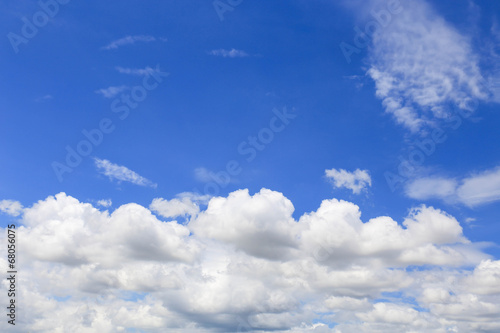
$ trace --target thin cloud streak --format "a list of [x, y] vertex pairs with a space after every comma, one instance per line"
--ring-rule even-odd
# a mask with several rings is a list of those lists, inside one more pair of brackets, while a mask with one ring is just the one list
[[125, 181], [136, 185], [149, 187], [156, 188], [158, 185], [145, 178], [133, 171], [124, 166], [121, 166], [113, 163], [108, 160], [104, 159], [95, 158], [94, 161], [99, 173], [109, 177], [110, 180], [116, 180], [119, 182]]

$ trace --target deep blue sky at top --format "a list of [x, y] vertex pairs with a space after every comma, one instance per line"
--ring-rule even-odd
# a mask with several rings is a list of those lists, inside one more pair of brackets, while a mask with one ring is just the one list
[[[220, 21], [211, 1], [82, 1], [72, 0], [31, 40], [15, 54], [6, 36], [10, 32], [20, 33], [23, 15], [29, 17], [40, 9], [36, 1], [11, 1], [4, 3], [0, 18], [1, 49], [0, 86], [0, 199], [18, 200], [26, 205], [62, 191], [83, 201], [112, 198], [114, 207], [130, 202], [148, 205], [156, 197], [172, 198], [178, 193], [204, 187], [193, 175], [199, 166], [215, 172], [222, 170], [230, 159], [240, 161], [244, 171], [220, 192], [221, 196], [240, 188], [248, 188], [253, 193], [263, 187], [282, 192], [295, 204], [297, 217], [318, 207], [321, 200], [334, 197], [352, 201], [361, 206], [364, 220], [383, 214], [402, 219], [411, 207], [421, 203], [405, 197], [400, 190], [390, 191], [383, 172], [395, 170], [410, 145], [407, 131], [385, 114], [381, 102], [375, 96], [373, 82], [365, 76], [367, 49], [363, 50], [348, 64], [338, 46], [343, 41], [351, 43], [357, 21], [353, 12], [335, 1], [244, 1]], [[477, 122], [466, 122], [458, 130], [448, 132], [449, 138], [425, 161], [425, 166], [454, 177], [494, 167], [500, 163], [498, 151], [500, 115], [492, 103], [479, 106]], [[81, 130], [96, 128], [103, 117], [113, 119], [116, 128], [91, 155], [125, 166], [158, 184], [156, 189], [125, 183], [119, 185], [96, 172], [93, 160], [89, 157], [60, 183], [55, 176], [50, 163], [64, 160], [66, 144], [74, 147], [82, 138]], [[94, 92], [100, 88], [141, 85], [142, 77], [120, 74], [114, 67], [142, 68], [157, 66], [171, 74], [122, 122], [109, 108], [112, 101]], [[477, 13], [469, 10], [466, 0], [431, 1], [440, 14], [461, 32], [480, 38], [487, 33], [500, 7], [497, 1], [482, 1]], [[464, 231], [471, 240], [498, 241], [497, 203], [473, 209], [431, 201], [425, 203], [450, 212], [459, 219], [477, 218], [476, 227]], [[273, 108], [294, 110], [298, 116], [249, 164], [236, 150], [239, 144], [269, 125]], [[355, 196], [344, 190], [334, 190], [324, 177], [324, 171], [331, 168], [369, 169], [373, 183], [367, 194]], [[149, 35], [168, 40], [122, 46], [113, 50], [101, 49], [112, 41], [130, 35]], [[210, 55], [212, 49], [244, 50], [249, 57], [227, 58]], [[481, 53], [480, 43], [472, 42]]]

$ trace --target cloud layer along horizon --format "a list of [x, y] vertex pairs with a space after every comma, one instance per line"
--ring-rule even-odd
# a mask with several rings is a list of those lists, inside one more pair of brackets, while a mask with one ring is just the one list
[[[383, 215], [363, 222], [359, 207], [350, 202], [334, 199], [324, 200], [316, 211], [304, 214], [296, 221], [292, 216], [294, 205], [280, 192], [263, 189], [252, 196], [247, 190], [238, 190], [225, 197], [212, 198], [205, 209], [190, 199], [154, 199], [150, 209], [134, 203], [125, 204], [111, 211], [102, 210], [63, 193], [48, 197], [26, 208], [12, 201], [7, 204], [21, 214], [17, 230], [20, 261], [20, 302], [23, 306], [18, 329], [33, 332], [125, 332], [130, 328], [147, 332], [220, 332], [410, 332], [498, 332], [500, 326], [500, 261], [494, 261], [481, 249], [485, 245], [469, 242], [458, 220], [441, 210], [424, 206], [414, 207], [402, 222]], [[186, 215], [188, 220], [178, 223], [170, 217]], [[5, 265], [6, 256], [2, 254], [0, 261]]]

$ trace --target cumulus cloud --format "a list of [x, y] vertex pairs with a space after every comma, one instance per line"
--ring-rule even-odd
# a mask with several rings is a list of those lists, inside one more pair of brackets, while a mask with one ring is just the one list
[[[158, 40], [156, 37], [147, 35], [135, 35], [131, 36], [128, 36], [115, 40], [111, 42], [107, 45], [103, 47], [101, 49], [108, 50], [116, 49], [122, 46], [128, 45], [132, 45], [138, 42], [146, 43], [153, 42]], [[166, 41], [166, 39], [164, 38], [160, 38], [161, 41]]]
[[19, 216], [21, 213], [23, 208], [20, 202], [11, 200], [1, 200], [0, 203], [0, 211], [9, 215], [14, 216]]
[[228, 50], [224, 49], [211, 50], [209, 53], [210, 55], [219, 56], [226, 58], [227, 57], [232, 58], [243, 57], [247, 57], [249, 56], [245, 51], [239, 50], [233, 48], [233, 49]]
[[[18, 239], [22, 239], [19, 283], [22, 287], [18, 298], [24, 309], [19, 314], [19, 330], [34, 332], [114, 332], [127, 331], [191, 333], [253, 331], [292, 333], [401, 332], [498, 331], [500, 311], [499, 262], [490, 258], [464, 236], [460, 225], [455, 218], [437, 209], [423, 206], [415, 208], [401, 224], [385, 215], [362, 222], [359, 207], [352, 203], [333, 199], [323, 201], [317, 210], [304, 214], [297, 220], [293, 218], [293, 204], [279, 192], [263, 189], [252, 196], [247, 190], [240, 190], [223, 197], [211, 198], [205, 210], [195, 206], [193, 193], [172, 199], [156, 198], [150, 208], [170, 218], [180, 214], [195, 213], [187, 223], [160, 221], [149, 209], [134, 203], [125, 204], [112, 211], [102, 211], [63, 193], [42, 200], [25, 209], [17, 227]], [[6, 249], [5, 238], [1, 238], [0, 248]], [[6, 265], [6, 255], [1, 255], [0, 263]], [[1, 281], [5, 289], [8, 280]]]
[[406, 195], [412, 198], [420, 200], [439, 199], [453, 203], [460, 203], [465, 205], [471, 207], [494, 202], [500, 200], [500, 167], [488, 170], [460, 179], [440, 177], [426, 177], [415, 179], [407, 184], [405, 190]]
[[117, 165], [105, 159], [94, 158], [95, 165], [100, 173], [104, 175], [109, 177], [110, 180], [116, 180], [119, 182], [126, 181], [141, 186], [146, 186], [156, 188], [158, 185], [145, 178], [133, 171], [124, 166]]
[[155, 198], [152, 202], [149, 207], [151, 211], [153, 211], [166, 218], [172, 218], [180, 216], [192, 216], [196, 215], [200, 211], [199, 206], [188, 197], [182, 198], [175, 198], [170, 200], [166, 200], [162, 198]]
[[[401, 12], [391, 16], [391, 20], [373, 36], [369, 54], [370, 67], [367, 73], [375, 82], [377, 97], [381, 99], [386, 111], [394, 116], [397, 122], [415, 132], [419, 130], [425, 125], [447, 116], [451, 106], [469, 110], [471, 101], [484, 101], [490, 99], [486, 81], [484, 81], [479, 67], [479, 57], [474, 51], [468, 38], [460, 34], [451, 24], [447, 22], [425, 1], [417, 1], [403, 0]], [[373, 1], [377, 7], [385, 7], [386, 1]]]
[[[189, 233], [188, 229], [174, 222], [165, 223], [157, 220], [149, 210], [136, 204], [123, 205], [110, 214], [100, 211], [87, 203], [81, 203], [73, 197], [60, 193], [54, 197], [50, 197], [25, 210], [23, 223], [25, 227], [20, 230], [26, 243], [27, 254], [38, 260], [61, 263], [71, 266], [82, 265], [88, 268], [100, 266], [105, 267], [115, 267], [125, 262], [137, 260], [152, 261], [169, 261], [174, 260], [187, 261], [194, 260], [196, 247], [191, 246], [187, 237]], [[47, 228], [51, 228], [52, 232], [46, 234]]]
[[111, 206], [112, 204], [112, 200], [110, 199], [102, 199], [97, 202], [97, 205], [101, 206], [106, 208]]
[[363, 170], [357, 169], [353, 172], [349, 172], [343, 169], [331, 169], [329, 170], [325, 170], [326, 177], [330, 179], [332, 183], [335, 188], [346, 188], [352, 190], [354, 194], [359, 194], [369, 186], [371, 186], [371, 178], [367, 170]]
[[[294, 209], [292, 203], [281, 194], [268, 190], [263, 190], [252, 197], [248, 195], [248, 190], [242, 190], [231, 193], [227, 198], [218, 197], [211, 199], [207, 209], [189, 224], [194, 233], [203, 237], [217, 240], [231, 245], [245, 252], [254, 256], [268, 258], [281, 258], [290, 255], [290, 251], [297, 245], [293, 235], [295, 224], [291, 216]], [[274, 220], [272, 224], [268, 223], [269, 219]]]

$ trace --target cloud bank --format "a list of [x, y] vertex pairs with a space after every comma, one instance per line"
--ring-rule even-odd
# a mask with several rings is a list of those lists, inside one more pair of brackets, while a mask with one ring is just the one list
[[[247, 190], [236, 191], [225, 197], [212, 198], [204, 210], [186, 194], [174, 199], [155, 198], [149, 209], [134, 203], [125, 204], [112, 211], [102, 211], [63, 193], [48, 197], [22, 210], [17, 230], [20, 246], [20, 290], [19, 301], [22, 306], [17, 329], [33, 332], [115, 332], [126, 331], [194, 333], [219, 332], [336, 332], [497, 332], [500, 328], [500, 261], [493, 260], [465, 237], [460, 224], [455, 218], [440, 210], [424, 206], [414, 208], [400, 224], [387, 215], [363, 221], [358, 207], [352, 203], [335, 199], [324, 200], [316, 211], [304, 214], [297, 220], [292, 217], [293, 203], [279, 192], [263, 189], [252, 196]], [[190, 218], [180, 224], [171, 218], [185, 214]], [[3, 237], [0, 248], [7, 249]], [[6, 256], [2, 254], [0, 260], [4, 265]]]

